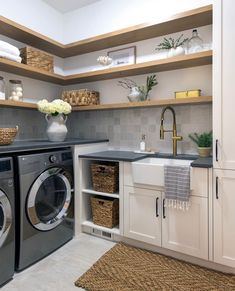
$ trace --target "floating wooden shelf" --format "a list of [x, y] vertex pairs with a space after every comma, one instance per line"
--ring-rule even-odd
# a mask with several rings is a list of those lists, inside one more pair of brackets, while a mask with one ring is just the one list
[[33, 109], [37, 109], [37, 105], [34, 103], [24, 102], [18, 101], [4, 100], [0, 100], [0, 107], [7, 107], [20, 108]]
[[[212, 97], [210, 96], [203, 96], [199, 97], [192, 98], [172, 99], [161, 99], [148, 101], [136, 102], [121, 103], [109, 104], [102, 104], [98, 105], [88, 106], [73, 107], [73, 112], [80, 111], [87, 111], [106, 110], [119, 109], [138, 108], [153, 107], [157, 107], [169, 105], [192, 105], [205, 104], [212, 103]], [[33, 109], [37, 109], [37, 105], [34, 103], [16, 101], [6, 100], [0, 100], [0, 107], [9, 107], [18, 108]], [[89, 192], [87, 193], [93, 194], [96, 192], [91, 190], [85, 189], [84, 188], [84, 192]]]
[[44, 71], [25, 64], [18, 63], [0, 58], [0, 71], [4, 71], [44, 81], [62, 85], [66, 85], [89, 82], [112, 79], [117, 78], [138, 75], [179, 69], [198, 66], [207, 65], [212, 63], [212, 51], [206, 51], [202, 52], [174, 57], [165, 59], [151, 61], [147, 62], [124, 66], [119, 67], [115, 67], [108, 69], [98, 70], [96, 71], [65, 76]]
[[104, 80], [124, 77], [159, 72], [186, 68], [211, 64], [212, 62], [212, 51], [205, 51], [202, 52], [169, 58], [141, 63], [131, 65], [116, 67], [85, 73], [70, 75], [65, 77], [65, 83], [66, 85]]
[[136, 102], [121, 103], [109, 104], [104, 104], [89, 106], [85, 106], [75, 107], [74, 106], [73, 111], [91, 111], [102, 110], [123, 109], [138, 108], [153, 107], [157, 107], [171, 105], [195, 105], [212, 103], [212, 97], [210, 96], [203, 96], [199, 97], [192, 98], [172, 99], [161, 99], [148, 101]]
[[6, 35], [6, 36], [56, 55], [64, 58], [109, 48], [134, 42], [148, 39], [193, 28], [212, 24], [212, 5], [209, 5], [181, 13], [176, 14], [158, 23], [146, 23], [138, 25], [93, 37], [65, 45], [28, 28], [6, 18], [0, 15], [0, 34]]
[[45, 71], [36, 68], [25, 64], [15, 62], [1, 58], [0, 59], [0, 71], [3, 71], [23, 76], [39, 80], [53, 83], [58, 84], [63, 84], [64, 78], [63, 76]]

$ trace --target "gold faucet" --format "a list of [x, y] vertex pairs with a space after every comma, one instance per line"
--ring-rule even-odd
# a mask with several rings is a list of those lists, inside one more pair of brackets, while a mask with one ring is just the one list
[[[165, 106], [167, 107], [163, 108], [161, 115], [161, 119], [160, 134], [160, 139], [164, 139], [164, 133], [167, 132], [172, 132], [173, 150], [173, 156], [176, 156], [177, 154], [177, 141], [179, 141], [183, 139], [183, 137], [181, 136], [177, 136], [176, 121], [175, 112], [173, 108], [169, 106]], [[171, 130], [164, 130], [163, 124], [164, 120], [164, 115], [166, 110], [170, 110], [172, 112], [173, 118], [173, 129]]]

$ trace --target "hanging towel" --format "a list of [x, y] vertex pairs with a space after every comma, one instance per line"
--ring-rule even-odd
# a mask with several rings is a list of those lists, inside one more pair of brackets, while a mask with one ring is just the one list
[[4, 41], [0, 40], [0, 51], [5, 52], [11, 55], [19, 57], [20, 55], [20, 50], [16, 47]]
[[171, 208], [175, 208], [183, 211], [188, 210], [190, 205], [189, 201], [190, 193], [190, 166], [175, 166], [165, 165], [164, 168], [165, 191], [165, 206]]
[[22, 59], [21, 57], [12, 55], [8, 53], [4, 52], [0, 50], [0, 57], [3, 58], [8, 59], [12, 61], [14, 61], [20, 63], [21, 63]]

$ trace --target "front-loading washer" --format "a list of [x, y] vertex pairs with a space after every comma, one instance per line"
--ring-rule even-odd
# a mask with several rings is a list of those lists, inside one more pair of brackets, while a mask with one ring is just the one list
[[0, 287], [7, 282], [13, 277], [15, 266], [15, 239], [14, 216], [14, 199], [15, 199], [13, 175], [13, 162], [11, 158], [0, 158]]
[[19, 195], [17, 195], [19, 204], [19, 211], [16, 218], [17, 225], [16, 250], [16, 269], [20, 271], [31, 265], [49, 254], [73, 238], [74, 230], [74, 223], [73, 182], [73, 161], [71, 149], [62, 150], [51, 151], [29, 154], [25, 154], [17, 157], [18, 163], [18, 177]]

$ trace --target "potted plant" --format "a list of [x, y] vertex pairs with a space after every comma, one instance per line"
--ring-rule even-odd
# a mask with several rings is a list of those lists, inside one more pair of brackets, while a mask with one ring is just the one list
[[188, 38], [182, 39], [183, 35], [182, 33], [181, 36], [176, 39], [171, 38], [173, 37], [168, 38], [164, 37], [163, 41], [157, 46], [156, 50], [167, 50], [167, 57], [171, 57], [185, 54], [185, 50], [183, 46], [188, 40]]
[[193, 134], [189, 134], [189, 138], [194, 142], [197, 144], [198, 148], [198, 152], [200, 157], [209, 157], [211, 152], [212, 146], [212, 131], [208, 132], [210, 133], [205, 133], [207, 132], [200, 134], [195, 133]]
[[60, 142], [65, 140], [68, 131], [66, 126], [67, 116], [71, 111], [71, 109], [72, 109], [70, 104], [59, 99], [55, 99], [54, 101], [50, 102], [48, 102], [45, 98], [37, 103], [38, 109], [38, 110], [46, 115], [45, 117], [48, 123], [47, 130], [47, 135], [49, 140], [55, 142]]
[[148, 99], [148, 95], [152, 88], [158, 84], [156, 77], [156, 75], [151, 75], [149, 76], [148, 76], [146, 81], [146, 85], [138, 86], [133, 80], [126, 78], [122, 80], [118, 81], [118, 85], [126, 89], [128, 89], [131, 91], [130, 92], [127, 97], [130, 102], [144, 101]]

